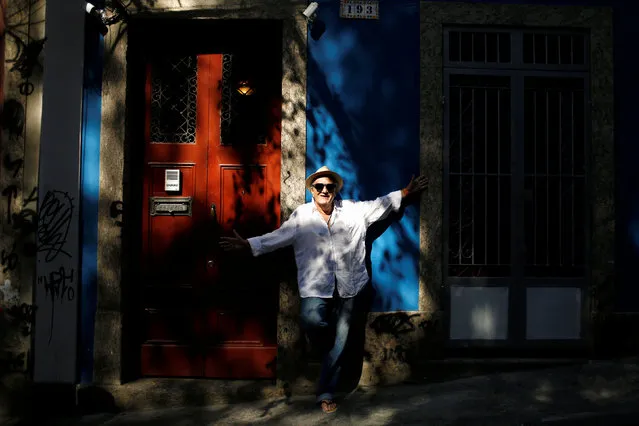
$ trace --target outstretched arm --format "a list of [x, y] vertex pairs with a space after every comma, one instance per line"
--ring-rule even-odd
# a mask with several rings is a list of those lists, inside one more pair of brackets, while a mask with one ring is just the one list
[[250, 250], [250, 246], [249, 242], [238, 234], [237, 231], [233, 230], [235, 237], [221, 237], [219, 245], [224, 251], [233, 252], [247, 251]]
[[413, 176], [407, 186], [401, 190], [395, 191], [371, 201], [366, 201], [358, 203], [362, 213], [366, 221], [369, 225], [377, 221], [382, 220], [388, 216], [391, 211], [398, 211], [402, 205], [408, 202], [414, 197], [420, 194], [427, 186], [427, 178], [420, 176], [416, 178]]
[[405, 188], [401, 190], [402, 198], [404, 200], [410, 199], [415, 196], [420, 194], [427, 188], [428, 182], [427, 178], [423, 176], [418, 176], [416, 179], [413, 175], [410, 182]]
[[263, 254], [268, 253], [292, 244], [295, 238], [297, 226], [297, 214], [295, 211], [288, 220], [279, 228], [269, 233], [256, 237], [245, 239], [234, 230], [235, 237], [221, 237], [219, 243], [221, 248], [226, 251], [233, 252], [250, 251], [253, 256], [259, 256]]

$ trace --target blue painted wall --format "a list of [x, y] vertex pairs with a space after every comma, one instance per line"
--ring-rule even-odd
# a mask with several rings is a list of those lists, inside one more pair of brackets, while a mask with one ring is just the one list
[[[325, 31], [319, 40], [313, 40], [309, 31], [308, 97], [307, 112], [307, 175], [325, 164], [344, 175], [346, 183], [343, 198], [369, 199], [405, 185], [411, 174], [418, 172], [419, 132], [419, 2], [412, 0], [380, 0], [380, 21], [345, 20], [339, 18], [339, 0], [319, 0], [318, 19], [326, 25]], [[526, 0], [488, 1], [469, 1], [469, 3], [487, 3], [610, 6], [614, 11], [616, 196], [617, 253], [614, 259], [617, 267], [615, 302], [617, 311], [639, 311], [639, 281], [633, 267], [639, 263], [639, 168], [635, 164], [639, 157], [639, 144], [634, 126], [637, 116], [639, 61], [635, 50], [639, 37], [639, 2], [619, 0], [570, 0], [540, 1]], [[418, 253], [417, 208], [411, 207], [400, 222], [396, 222], [373, 243], [372, 258], [373, 284], [377, 291], [373, 310], [381, 311], [418, 309]]]
[[100, 146], [102, 70], [103, 40], [99, 33], [88, 19], [85, 31], [85, 51], [82, 136], [80, 205], [81, 211], [81, 270], [79, 340], [79, 373], [80, 383], [92, 383], [93, 373], [94, 323], [97, 304], [97, 248]]
[[[411, 175], [419, 172], [419, 2], [415, 0], [380, 1], [380, 20], [363, 20], [343, 19], [339, 17], [339, 0], [322, 0], [315, 25], [325, 24], [325, 31], [318, 40], [313, 40], [313, 33], [309, 30], [307, 92], [307, 176], [324, 164], [340, 173], [345, 181], [342, 198], [361, 200], [372, 199], [403, 187], [409, 182]], [[402, 219], [390, 222], [388, 229], [373, 242], [371, 255], [373, 283], [376, 293], [373, 311], [418, 310], [418, 259], [419, 253], [418, 208], [414, 206], [407, 209]], [[307, 191], [307, 202], [312, 199]]]

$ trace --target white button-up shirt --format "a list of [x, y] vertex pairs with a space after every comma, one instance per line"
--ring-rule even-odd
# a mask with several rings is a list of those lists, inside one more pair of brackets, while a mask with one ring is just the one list
[[289, 245], [293, 245], [298, 272], [298, 284], [301, 298], [311, 297], [332, 298], [336, 282], [340, 297], [352, 297], [358, 294], [367, 283], [369, 278], [365, 263], [366, 250], [365, 243], [367, 229], [371, 224], [388, 216], [390, 212], [399, 210], [402, 200], [401, 191], [396, 191], [371, 201], [336, 200], [333, 212], [328, 223], [322, 218], [313, 201], [298, 207], [281, 227], [270, 233], [248, 239], [253, 256], [258, 256]]

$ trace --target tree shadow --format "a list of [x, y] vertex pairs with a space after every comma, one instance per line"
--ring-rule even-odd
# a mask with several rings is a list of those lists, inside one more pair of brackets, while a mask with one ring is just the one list
[[[180, 357], [191, 359], [197, 371], [204, 361], [193, 360], [232, 338], [238, 331], [212, 326], [227, 320], [219, 315], [230, 310], [243, 313], [228, 326], [250, 327], [253, 333], [261, 328], [265, 342], [274, 347], [277, 341], [276, 323], [280, 274], [278, 254], [257, 259], [246, 257], [235, 258], [219, 251], [218, 243], [220, 235], [229, 235], [234, 228], [246, 237], [263, 233], [274, 228], [279, 219], [279, 193], [274, 193], [269, 200], [263, 188], [254, 184], [267, 178], [258, 166], [262, 161], [260, 141], [250, 141], [246, 129], [255, 127], [273, 129], [261, 136], [275, 150], [280, 149], [281, 117], [281, 89], [275, 83], [281, 81], [281, 29], [276, 22], [255, 21], [171, 20], [175, 32], [167, 33], [157, 20], [131, 19], [128, 30], [129, 35], [127, 97], [127, 138], [125, 150], [125, 212], [143, 212], [147, 201], [143, 196], [144, 177], [139, 167], [144, 161], [145, 120], [140, 113], [148, 108], [142, 95], [145, 84], [145, 63], [177, 54], [181, 56], [205, 53], [222, 53], [252, 59], [242, 69], [261, 67], [252, 82], [259, 86], [256, 95], [262, 107], [230, 111], [234, 118], [241, 119], [248, 116], [250, 120], [235, 124], [236, 133], [227, 135], [233, 138], [234, 151], [239, 161], [228, 189], [235, 196], [218, 204], [219, 211], [212, 207], [209, 215], [209, 198], [190, 193], [193, 215], [200, 218], [186, 226], [180, 217], [147, 219], [175, 229], [166, 234], [167, 241], [150, 241], [149, 251], [139, 264], [123, 262], [123, 275], [127, 281], [122, 299], [127, 304], [123, 332], [126, 344], [123, 349], [127, 354], [138, 353], [140, 345], [139, 333], [156, 333], [155, 340], [179, 341], [188, 348]], [[141, 252], [140, 232], [143, 228], [143, 218], [125, 214], [123, 230], [123, 257], [131, 259]], [[171, 361], [163, 359], [168, 354], [158, 346], [151, 346], [144, 360], [151, 365], [160, 365]], [[130, 380], [137, 378], [142, 364], [136, 360], [127, 362], [125, 377]], [[163, 312], [164, 317], [142, 315], [138, 308], [144, 304], [154, 313]], [[179, 158], [181, 146], [173, 144], [169, 146], [172, 158]], [[233, 367], [215, 366], [218, 375], [225, 371], [230, 375]], [[208, 312], [213, 304], [220, 312], [214, 319]], [[274, 371], [274, 359], [268, 359], [268, 365], [259, 368]], [[246, 43], [257, 34], [262, 34], [260, 43]], [[153, 377], [161, 370], [150, 369], [146, 375]], [[254, 120], [255, 114], [268, 119], [261, 122]], [[224, 90], [218, 82], [211, 90]], [[262, 324], [261, 316], [268, 318], [268, 324]], [[201, 376], [195, 370], [186, 375]], [[144, 268], [150, 260], [152, 268]], [[237, 145], [235, 141], [250, 142]]]
[[[317, 17], [326, 23], [326, 31], [319, 40], [309, 40], [308, 74], [307, 143], [307, 174], [325, 164], [342, 175], [346, 183], [342, 193], [343, 198], [367, 200], [400, 188], [409, 182], [411, 175], [419, 175], [419, 91], [419, 42], [418, 1], [400, 1], [385, 9], [384, 20], [367, 22], [339, 19], [339, 4], [321, 1]], [[402, 221], [395, 221], [392, 226], [376, 225], [390, 232], [380, 232], [370, 251], [372, 261], [369, 265], [374, 275], [372, 283], [376, 290], [373, 305], [373, 311], [418, 310], [418, 268], [419, 260], [418, 213], [411, 208]]]

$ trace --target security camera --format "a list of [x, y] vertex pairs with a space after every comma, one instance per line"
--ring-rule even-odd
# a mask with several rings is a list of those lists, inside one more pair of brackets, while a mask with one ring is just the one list
[[105, 17], [103, 9], [99, 9], [91, 3], [87, 2], [85, 4], [85, 10], [98, 26], [100, 32], [104, 37], [108, 33], [108, 29], [105, 23]]
[[104, 16], [103, 15], [103, 10], [99, 9], [94, 5], [92, 3], [86, 2], [85, 5], [85, 10], [88, 14], [94, 18], [99, 20], [103, 20]]
[[311, 2], [308, 6], [302, 13], [307, 19], [311, 21], [315, 18], [316, 12], [319, 6], [320, 5], [316, 2]]
[[85, 10], [86, 12], [96, 24], [99, 28], [100, 33], [104, 36], [108, 33], [108, 27], [121, 21], [127, 21], [128, 15], [126, 8], [120, 0], [106, 0], [104, 8], [99, 8], [89, 2], [85, 2]]

